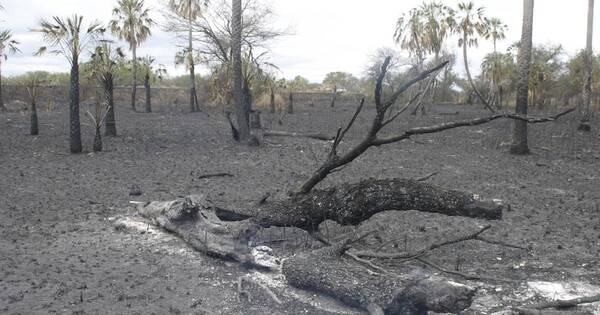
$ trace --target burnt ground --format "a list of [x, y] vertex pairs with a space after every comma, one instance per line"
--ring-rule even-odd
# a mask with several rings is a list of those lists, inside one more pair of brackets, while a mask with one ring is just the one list
[[[329, 311], [315, 307], [317, 295], [296, 293], [284, 297], [276, 287], [272, 290], [282, 298], [284, 305], [276, 305], [258, 287], [251, 291], [251, 301], [238, 300], [237, 279], [248, 272], [236, 264], [198, 254], [178, 239], [150, 227], [135, 232], [117, 231], [109, 218], [130, 212], [129, 201], [169, 200], [191, 194], [203, 194], [215, 202], [233, 208], [247, 207], [270, 191], [278, 199], [300, 184], [327, 154], [330, 143], [306, 139], [272, 138], [258, 149], [234, 144], [225, 119], [215, 111], [210, 116], [165, 110], [150, 114], [117, 110], [118, 138], [105, 138], [103, 153], [67, 154], [67, 112], [40, 112], [40, 136], [29, 136], [29, 115], [16, 112], [0, 113], [0, 313], [15, 314], [75, 313], [80, 314], [301, 314], [330, 314], [336, 310], [330, 304]], [[513, 206], [484, 236], [529, 248], [525, 251], [471, 241], [433, 251], [428, 258], [450, 269], [473, 274], [515, 279], [518, 283], [485, 283], [455, 280], [482, 288], [472, 311], [478, 313], [507, 310], [511, 306], [542, 299], [527, 290], [526, 281], [570, 281], [581, 287], [600, 287], [600, 125], [595, 118], [593, 134], [576, 133], [576, 114], [556, 122], [530, 127], [530, 142], [533, 154], [521, 158], [507, 154], [511, 121], [498, 121], [485, 125], [418, 137], [411, 141], [372, 149], [349, 167], [325, 180], [319, 187], [370, 177], [385, 178], [394, 177], [415, 178], [438, 171], [430, 181], [446, 187], [474, 192], [485, 198], [501, 199]], [[386, 212], [374, 217], [364, 224], [381, 226], [380, 239], [369, 239], [375, 245], [394, 239], [383, 250], [416, 249], [435, 240], [474, 231], [485, 221], [410, 212]], [[279, 130], [333, 132], [354, 113], [354, 104], [343, 104], [332, 110], [325, 103], [312, 107], [296, 106], [296, 114], [285, 116], [281, 127], [267, 114], [263, 114], [263, 124]], [[456, 106], [439, 106], [426, 117], [405, 116], [389, 129], [394, 130], [486, 114], [479, 108]], [[286, 255], [312, 245], [301, 236], [279, 245], [274, 249], [284, 246]], [[367, 109], [348, 138], [355, 142], [369, 123], [373, 109]], [[93, 132], [89, 124], [83, 126], [84, 148], [90, 150]], [[229, 172], [236, 177], [197, 179], [203, 173]], [[142, 190], [142, 196], [129, 196], [133, 187]], [[394, 263], [380, 262], [385, 268], [395, 269]], [[444, 115], [460, 111], [458, 116]]]

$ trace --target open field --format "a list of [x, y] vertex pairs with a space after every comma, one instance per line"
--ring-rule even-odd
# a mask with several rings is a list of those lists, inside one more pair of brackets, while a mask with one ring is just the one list
[[[121, 109], [117, 111], [118, 138], [104, 138], [104, 152], [68, 155], [67, 112], [39, 112], [40, 136], [29, 136], [29, 116], [14, 112], [0, 114], [0, 314], [76, 314], [195, 314], [328, 314], [347, 310], [326, 302], [321, 310], [307, 302], [313, 295], [301, 298], [280, 294], [283, 305], [274, 304], [260, 289], [253, 290], [251, 301], [238, 301], [237, 278], [249, 272], [236, 264], [204, 256], [193, 251], [180, 240], [148, 226], [146, 232], [117, 231], [109, 218], [127, 213], [130, 201], [168, 200], [191, 194], [202, 194], [229, 208], [242, 208], [259, 200], [267, 191], [279, 199], [306, 179], [327, 154], [331, 143], [307, 139], [269, 139], [263, 146], [255, 148], [238, 145], [231, 138], [228, 123], [218, 112], [188, 114], [169, 112], [143, 114]], [[430, 259], [453, 270], [458, 263], [461, 272], [515, 279], [518, 283], [484, 284], [456, 279], [482, 288], [472, 310], [501, 311], [520, 304], [526, 296], [526, 281], [569, 281], [600, 287], [600, 142], [598, 117], [593, 122], [593, 133], [576, 133], [577, 119], [575, 113], [553, 123], [530, 126], [530, 144], [534, 154], [523, 157], [509, 156], [505, 144], [510, 142], [511, 121], [497, 121], [483, 126], [459, 129], [373, 149], [339, 173], [332, 175], [318, 187], [357, 181], [364, 178], [417, 178], [432, 172], [440, 172], [429, 181], [450, 188], [475, 192], [486, 198], [502, 199], [513, 207], [500, 222], [494, 222], [486, 237], [529, 248], [525, 251], [471, 241], [435, 251]], [[402, 239], [400, 246], [417, 249], [437, 239], [474, 230], [485, 221], [411, 212], [388, 212], [377, 215], [363, 225], [388, 225], [384, 239], [368, 241], [385, 243], [388, 239]], [[343, 104], [332, 109], [325, 103], [313, 107], [295, 106], [296, 114], [284, 116], [282, 127], [276, 124], [277, 119], [263, 113], [263, 126], [289, 131], [316, 131], [331, 134], [353, 115], [355, 104]], [[389, 128], [393, 130], [486, 114], [485, 110], [458, 106], [439, 106], [426, 117], [405, 116]], [[369, 107], [349, 134], [350, 141], [358, 141], [375, 111]], [[274, 250], [289, 254], [311, 245], [297, 240], [276, 245]], [[84, 150], [91, 151], [92, 126], [83, 125]], [[235, 177], [196, 179], [200, 174], [229, 172]], [[130, 196], [131, 189], [140, 187], [142, 196]], [[460, 115], [441, 115], [459, 111]]]

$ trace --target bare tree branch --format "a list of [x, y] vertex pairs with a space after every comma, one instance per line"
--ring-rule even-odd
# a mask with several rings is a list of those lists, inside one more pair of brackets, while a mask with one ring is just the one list
[[469, 120], [455, 121], [437, 125], [422, 127], [418, 127], [410, 129], [399, 135], [385, 138], [381, 138], [373, 140], [373, 146], [378, 146], [401, 141], [410, 138], [411, 136], [424, 134], [437, 133], [443, 131], [461, 127], [482, 125], [501, 118], [504, 118], [524, 121], [531, 124], [540, 123], [551, 122], [574, 111], [577, 108], [569, 108], [569, 109], [549, 117], [534, 117], [524, 116], [512, 113], [500, 113], [485, 117], [481, 117]]

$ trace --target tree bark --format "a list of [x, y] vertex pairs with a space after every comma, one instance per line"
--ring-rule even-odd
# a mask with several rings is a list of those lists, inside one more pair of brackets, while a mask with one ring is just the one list
[[33, 135], [37, 135], [39, 134], [38, 121], [37, 111], [36, 104], [36, 100], [32, 98], [31, 105], [31, 117], [30, 134]]
[[334, 86], [332, 93], [331, 107], [333, 108], [335, 105], [336, 100], [337, 96], [337, 86]]
[[96, 130], [93, 145], [93, 150], [94, 152], [98, 152], [102, 151], [103, 146], [102, 143], [101, 132], [100, 128], [96, 128]]
[[225, 210], [198, 196], [191, 196], [168, 202], [153, 202], [137, 210], [144, 217], [152, 220], [158, 225], [180, 236], [195, 248], [207, 254], [230, 258], [243, 263], [252, 263], [252, 258], [249, 254], [249, 248], [256, 240], [256, 233], [259, 229], [272, 226], [285, 227], [296, 227], [309, 232], [317, 231], [319, 224], [329, 219], [343, 225], [356, 225], [383, 211], [394, 210], [400, 211], [413, 210], [436, 213], [451, 216], [460, 216], [483, 219], [498, 220], [502, 218], [502, 211], [510, 206], [494, 202], [476, 200], [473, 194], [454, 190], [448, 190], [429, 184], [412, 180], [397, 179], [379, 180], [369, 179], [356, 184], [347, 184], [325, 190], [315, 190], [304, 196], [295, 195], [285, 200], [266, 203], [253, 209]]
[[2, 79], [1, 69], [2, 63], [0, 59], [0, 111], [7, 111], [7, 108], [4, 103], [2, 88], [2, 83], [1, 79]]
[[486, 219], [497, 220], [502, 218], [502, 210], [506, 206], [492, 202], [476, 200], [473, 194], [452, 190], [448, 190], [429, 184], [412, 180], [398, 179], [388, 179], [384, 180], [368, 179], [355, 184], [346, 184], [323, 190], [314, 190], [304, 195], [295, 195], [285, 200], [266, 204], [244, 214], [256, 217], [267, 224], [277, 226], [293, 226], [309, 231], [315, 230], [322, 221], [331, 220], [343, 225], [356, 225], [361, 222], [380, 212], [391, 210], [414, 210], [437, 213], [452, 216], [461, 216]]
[[310, 252], [299, 254], [285, 260], [282, 266], [282, 271], [290, 285], [332, 296], [351, 306], [367, 310], [374, 314], [376, 310], [381, 314], [426, 314], [430, 311], [440, 313], [459, 313], [471, 305], [475, 290], [467, 286], [461, 285], [438, 276], [427, 275], [427, 272], [416, 268], [401, 275], [387, 275], [368, 273], [365, 268], [354, 263], [348, 262], [340, 257], [346, 248], [345, 241], [332, 246]]
[[252, 111], [252, 95], [249, 87], [247, 83], [243, 83], [243, 102], [245, 110], [246, 120], [247, 120], [250, 127], [251, 129], [250, 122], [250, 114]]
[[[533, 18], [534, 0], [524, 0], [524, 11], [521, 42], [518, 55], [518, 60], [519, 78], [517, 87], [516, 108], [516, 113], [522, 115], [527, 115], [528, 111], [528, 102], [529, 80], [531, 56], [532, 42]], [[513, 134], [513, 143], [510, 149], [510, 153], [520, 155], [529, 154], [528, 139], [528, 124], [523, 121], [514, 121]]]
[[196, 87], [195, 72], [195, 68], [193, 56], [193, 45], [192, 20], [192, 16], [191, 3], [189, 3], [189, 15], [188, 20], [189, 24], [188, 37], [188, 56], [190, 64], [190, 108], [191, 112], [195, 112], [199, 111], [199, 104], [197, 104]]
[[135, 44], [132, 47], [132, 56], [133, 60], [132, 69], [132, 89], [131, 102], [131, 106], [134, 111], [136, 111], [136, 103], [137, 81], [137, 56], [136, 49], [137, 43], [133, 43]]
[[81, 153], [82, 149], [80, 125], [79, 104], [80, 97], [79, 80], [79, 73], [78, 56], [75, 52], [72, 56], [72, 61], [70, 79], [70, 105], [69, 109], [70, 135], [70, 149], [71, 153]]
[[[450, 215], [489, 219], [500, 219], [504, 206], [493, 202], [477, 201], [472, 194], [453, 190], [448, 190], [418, 181], [397, 179], [381, 180], [368, 179], [357, 184], [347, 184], [325, 190], [315, 191], [303, 196], [295, 196], [283, 201], [269, 203], [252, 210], [223, 210], [201, 196], [191, 196], [168, 202], [152, 202], [138, 208], [139, 214], [161, 227], [178, 235], [194, 248], [206, 254], [229, 259], [251, 266], [266, 267], [254, 258], [251, 251], [258, 241], [258, 231], [262, 228], [273, 226], [296, 227], [309, 232], [317, 232], [319, 224], [326, 220], [333, 220], [344, 225], [357, 225], [377, 213], [388, 210], [416, 210]], [[367, 273], [364, 268], [343, 260], [341, 256], [349, 247], [350, 239], [310, 253], [299, 254], [284, 261], [282, 271], [291, 285], [320, 292], [339, 298], [346, 303], [365, 309], [384, 311], [388, 314], [425, 314], [429, 311], [455, 313], [469, 307], [475, 290], [420, 271], [397, 275]]]
[[271, 113], [275, 113], [276, 112], [275, 99], [275, 94], [273, 89], [270, 89], [270, 111]]
[[113, 77], [111, 73], [106, 73], [103, 80], [104, 88], [105, 100], [108, 106], [107, 113], [105, 121], [105, 136], [116, 137], [117, 135], [115, 116], [114, 103], [114, 82]]
[[146, 113], [150, 113], [152, 112], [151, 103], [151, 96], [150, 77], [150, 73], [145, 73], [144, 79], [145, 95], [146, 93], [145, 102], [145, 107]]
[[587, 37], [585, 55], [585, 68], [583, 92], [583, 113], [578, 130], [589, 132], [591, 131], [591, 127], [589, 123], [590, 119], [591, 111], [592, 79], [593, 65], [593, 48], [594, 4], [594, 0], [588, 0], [588, 4]]
[[232, 0], [232, 50], [233, 72], [233, 93], [235, 101], [236, 115], [238, 126], [240, 141], [245, 142], [250, 139], [250, 132], [247, 109], [244, 101], [242, 75], [241, 47], [242, 27], [242, 9], [241, 0]]
[[294, 100], [293, 99], [293, 93], [291, 92], [290, 91], [289, 96], [287, 110], [287, 111], [289, 114], [293, 114], [294, 112], [294, 108], [293, 104]]

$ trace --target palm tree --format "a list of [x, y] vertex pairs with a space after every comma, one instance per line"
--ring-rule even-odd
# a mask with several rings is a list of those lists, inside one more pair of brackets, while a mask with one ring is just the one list
[[422, 4], [420, 9], [423, 19], [423, 31], [422, 38], [423, 48], [428, 52], [434, 54], [434, 62], [435, 64], [439, 63], [439, 57], [445, 41], [449, 36], [451, 31], [453, 11], [451, 8], [435, 1]]
[[[444, 45], [444, 43], [451, 33], [453, 10], [449, 7], [435, 1], [427, 3], [423, 3], [420, 8], [423, 18], [423, 31], [421, 40], [426, 51], [434, 55], [434, 59], [433, 61], [435, 65], [439, 64], [439, 57]], [[431, 100], [435, 101], [438, 82], [437, 77], [434, 80], [434, 86], [432, 89]], [[413, 112], [415, 115], [418, 105]], [[424, 111], [424, 107], [422, 107], [422, 111]]]
[[113, 10], [113, 19], [110, 23], [111, 32], [120, 39], [129, 43], [129, 47], [132, 52], [133, 67], [132, 76], [132, 86], [131, 105], [134, 110], [136, 109], [137, 72], [137, 48], [147, 39], [151, 36], [151, 27], [155, 25], [149, 14], [149, 9], [145, 7], [144, 0], [119, 0], [117, 5]]
[[38, 135], [39, 133], [38, 121], [37, 108], [36, 103], [37, 105], [37, 99], [39, 95], [39, 87], [40, 81], [37, 73], [33, 73], [28, 76], [26, 80], [26, 89], [29, 96], [30, 104], [31, 108], [30, 123], [31, 121], [30, 128], [30, 135]]
[[168, 6], [171, 11], [188, 21], [188, 46], [186, 50], [186, 64], [190, 72], [190, 108], [191, 112], [199, 111], [199, 105], [197, 99], [195, 73], [195, 65], [193, 45], [193, 22], [201, 16], [202, 12], [202, 0], [169, 0]]
[[491, 82], [494, 82], [495, 93], [492, 100], [495, 101], [499, 108], [501, 108], [503, 103], [503, 91], [510, 90], [513, 86], [515, 80], [516, 82], [516, 72], [517, 72], [513, 54], [509, 52], [505, 53], [491, 53], [485, 56], [481, 64], [482, 76]]
[[[532, 53], [532, 39], [534, 4], [534, 0], [524, 0], [523, 22], [521, 39], [518, 56], [518, 62], [519, 76], [517, 89], [516, 106], [516, 114], [527, 115], [528, 109], [528, 99], [530, 66]], [[515, 119], [513, 131], [513, 143], [510, 149], [510, 153], [522, 155], [529, 153], [528, 142], [528, 133], [527, 122]]]
[[594, 0], [588, 0], [588, 13], [587, 36], [587, 41], [585, 55], [585, 71], [583, 91], [583, 101], [584, 111], [578, 130], [590, 132], [591, 131], [591, 127], [589, 123], [590, 119], [590, 108], [592, 89], [593, 55], [593, 51], [592, 42], [593, 38]]
[[424, 25], [423, 12], [418, 9], [411, 9], [407, 14], [405, 13], [397, 20], [395, 33], [394, 34], [394, 38], [395, 42], [400, 44], [401, 48], [408, 50], [411, 55], [417, 59], [418, 72], [422, 72], [426, 49], [423, 42]]
[[473, 2], [463, 3], [458, 3], [458, 9], [452, 22], [455, 32], [459, 34], [460, 36], [458, 43], [463, 49], [463, 58], [467, 79], [473, 90], [487, 108], [494, 112], [495, 111], [487, 102], [475, 85], [472, 79], [468, 64], [468, 47], [478, 47], [478, 37], [486, 35], [488, 31], [484, 13], [485, 9], [482, 7], [476, 8]]
[[117, 60], [124, 57], [123, 51], [119, 48], [114, 49], [111, 44], [111, 41], [103, 40], [99, 46], [97, 46], [92, 56], [92, 76], [96, 77], [102, 86], [104, 93], [104, 101], [107, 107], [107, 112], [104, 120], [105, 128], [105, 136], [115, 137], [117, 134], [114, 107], [114, 74], [118, 65], [117, 64]]
[[487, 32], [485, 35], [485, 39], [489, 40], [491, 39], [493, 43], [493, 52], [496, 53], [497, 51], [497, 41], [502, 40], [506, 38], [506, 33], [508, 26], [502, 22], [499, 18], [494, 17], [486, 20], [487, 26]]
[[246, 143], [250, 138], [250, 131], [248, 118], [247, 107], [244, 101], [242, 62], [241, 54], [242, 24], [242, 9], [241, 0], [232, 0], [232, 42], [231, 40], [232, 58], [233, 86], [233, 90], [238, 126], [239, 140]]
[[0, 110], [4, 111], [7, 110], [3, 100], [2, 88], [1, 79], [1, 69], [2, 61], [8, 59], [8, 54], [12, 54], [16, 53], [20, 51], [17, 46], [19, 42], [13, 39], [10, 30], [4, 30], [0, 32]]
[[80, 55], [88, 45], [97, 40], [98, 36], [104, 33], [105, 29], [101, 27], [100, 22], [93, 22], [87, 27], [83, 27], [83, 16], [74, 15], [66, 18], [54, 17], [50, 20], [41, 20], [39, 28], [32, 30], [42, 34], [44, 40], [48, 45], [39, 48], [35, 55], [40, 55], [47, 52], [57, 54], [61, 54], [71, 63], [70, 84], [70, 104], [69, 108], [70, 122], [70, 149], [72, 153], [80, 153], [82, 150], [80, 126], [79, 107], [80, 96], [79, 93], [79, 59]]
[[166, 70], [163, 65], [159, 65], [155, 70], [154, 66], [156, 59], [151, 56], [147, 56], [139, 59], [138, 61], [141, 66], [144, 77], [144, 84], [146, 97], [145, 98], [145, 108], [147, 113], [152, 113], [151, 100], [151, 80], [154, 76], [161, 81], [166, 74]]
[[[485, 35], [485, 39], [492, 40], [493, 44], [493, 53], [497, 55], [497, 41], [500, 40], [505, 39], [508, 26], [502, 22], [499, 18], [494, 18], [486, 19], [487, 27], [487, 32]], [[492, 62], [491, 67], [492, 73], [490, 83], [490, 93], [491, 91], [490, 103], [492, 106], [496, 103], [498, 94], [498, 89], [495, 72], [496, 64]], [[500, 107], [501, 106], [498, 102], [497, 106]]]

